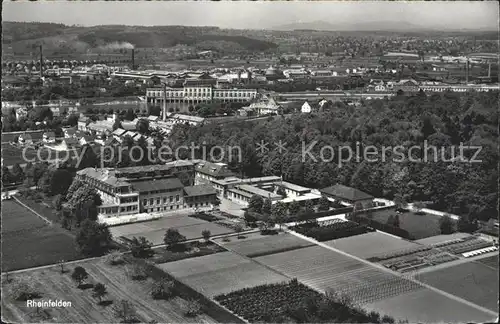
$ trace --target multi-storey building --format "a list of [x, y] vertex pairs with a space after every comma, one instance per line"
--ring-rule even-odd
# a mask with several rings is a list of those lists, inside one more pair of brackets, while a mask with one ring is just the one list
[[195, 184], [208, 184], [212, 185], [213, 180], [221, 180], [230, 177], [234, 176], [233, 172], [230, 171], [227, 164], [221, 163], [216, 163], [205, 161], [201, 161], [196, 164], [195, 170]]
[[164, 110], [163, 115], [165, 121], [167, 114], [165, 110], [178, 109], [181, 111], [188, 111], [189, 106], [195, 106], [199, 104], [208, 103], [215, 101], [222, 102], [248, 102], [257, 96], [257, 89], [217, 89], [210, 85], [186, 85], [182, 88], [173, 88], [167, 87], [166, 89], [160, 88], [148, 88], [146, 92], [146, 102], [150, 103], [163, 105]]
[[134, 215], [145, 213], [165, 213], [194, 208], [211, 208], [217, 200], [216, 192], [213, 187], [205, 185], [184, 186], [180, 179], [182, 172], [194, 178], [194, 164], [186, 161], [176, 161], [161, 165], [157, 165], [138, 167], [132, 167], [116, 169], [102, 168], [87, 168], [77, 172], [76, 179], [88, 184], [97, 190], [103, 201], [102, 205], [98, 206], [99, 220], [106, 223], [106, 219], [120, 217], [129, 218]]

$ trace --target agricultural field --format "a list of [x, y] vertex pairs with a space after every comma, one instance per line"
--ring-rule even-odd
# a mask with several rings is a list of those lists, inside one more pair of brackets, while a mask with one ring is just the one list
[[276, 235], [263, 235], [258, 232], [254, 233], [246, 234], [240, 238], [233, 236], [230, 242], [226, 242], [222, 239], [215, 239], [214, 241], [223, 246], [236, 253], [244, 255], [248, 257], [255, 257], [293, 250], [313, 245], [313, 243], [309, 242], [288, 233], [280, 233]]
[[166, 263], [157, 266], [204, 295], [211, 297], [222, 294], [267, 283], [275, 283], [287, 281], [291, 278], [289, 278], [254, 262], [231, 252], [223, 252], [215, 254]]
[[420, 246], [418, 244], [402, 239], [395, 238], [395, 237], [378, 232], [372, 232], [364, 234], [323, 242], [326, 244], [337, 249], [361, 258], [370, 258], [385, 253], [390, 253]]
[[300, 283], [296, 280], [292, 280], [286, 283], [263, 285], [217, 296], [214, 298], [219, 302], [251, 323], [270, 323], [274, 322], [283, 323], [325, 322], [340, 323], [380, 323], [380, 314], [376, 317], [369, 316], [365, 311], [352, 307], [348, 304], [342, 302], [337, 296], [333, 295], [326, 296]]
[[[405, 212], [403, 213], [399, 213], [400, 227], [401, 229], [405, 230], [416, 240], [441, 234], [439, 223], [440, 217], [434, 215], [426, 214], [419, 215], [412, 212]], [[372, 214], [373, 218], [372, 219], [381, 223], [386, 224], [389, 216], [396, 215], [396, 211], [392, 209], [385, 209], [383, 210], [373, 211]]]
[[493, 256], [482, 258], [475, 261], [478, 262], [479, 262], [493, 268], [499, 268], [499, 258], [498, 254]]
[[115, 226], [110, 227], [110, 230], [114, 238], [123, 237], [131, 240], [134, 236], [138, 237], [143, 236], [155, 245], [162, 245], [166, 230], [170, 228], [176, 228], [181, 234], [185, 236], [187, 240], [202, 238], [202, 230], [209, 230], [212, 235], [218, 235], [231, 233], [235, 231], [228, 228], [212, 223], [185, 215], [175, 215], [173, 216], [167, 216], [160, 219], [138, 223]]
[[429, 289], [425, 288], [372, 303], [362, 306], [368, 310], [374, 310], [381, 313], [388, 313], [395, 318], [400, 319], [407, 319], [409, 323], [478, 323], [491, 322], [498, 316], [480, 310], [476, 308], [445, 296]]
[[255, 258], [256, 261], [292, 278], [296, 278], [301, 282], [320, 291], [327, 291], [332, 290], [349, 295], [356, 302], [362, 304], [394, 296], [411, 291], [421, 289], [420, 285], [364, 263], [323, 247], [315, 246], [292, 251]]
[[[14, 141], [15, 138], [22, 134], [23, 133], [16, 133], [8, 132], [6, 133], [2, 132], [2, 142], [10, 142]], [[30, 134], [34, 142], [35, 141], [41, 141], [43, 137], [44, 130], [42, 130], [40, 131], [28, 132], [28, 134]]]
[[468, 262], [420, 274], [417, 278], [423, 282], [444, 291], [452, 294], [476, 304], [494, 311], [498, 311], [498, 271], [492, 268], [478, 262]]
[[9, 271], [56, 263], [60, 260], [74, 260], [82, 257], [78, 251], [72, 235], [56, 225], [49, 225], [40, 218], [13, 200], [8, 201], [4, 200], [2, 203], [2, 234], [1, 238], [2, 246], [2, 271], [10, 270]]
[[[117, 323], [122, 321], [113, 314], [113, 305], [124, 299], [130, 302], [136, 310], [139, 322], [152, 322], [150, 321], [177, 323], [185, 322], [216, 323], [214, 319], [204, 314], [191, 319], [184, 315], [183, 306], [187, 304], [186, 300], [177, 296], [169, 300], [155, 300], [149, 295], [154, 282], [152, 278], [141, 281], [133, 281], [126, 275], [126, 265], [111, 265], [106, 262], [104, 257], [99, 259], [65, 266], [66, 273], [62, 274], [58, 266], [10, 275], [11, 283], [3, 283], [4, 292], [7, 291], [6, 298], [2, 295], [2, 320], [10, 322], [27, 323], [40, 321], [58, 323]], [[21, 280], [33, 283], [37, 292], [41, 294], [40, 300], [61, 300], [71, 302], [71, 307], [61, 308], [48, 308], [44, 318], [37, 318], [36, 309], [26, 307], [26, 302], [13, 300], [9, 295], [9, 290], [13, 287], [16, 280]], [[83, 266], [90, 276], [84, 283], [85, 288], [77, 288], [77, 284], [71, 279], [71, 271], [77, 266]], [[108, 293], [103, 299], [106, 303], [98, 305], [97, 300], [92, 297], [92, 286], [99, 282], [105, 285]]]
[[[1, 153], [3, 160], [3, 165], [9, 166], [13, 165], [17, 163], [22, 165], [30, 161], [32, 162], [37, 161], [41, 159], [45, 160], [49, 155], [50, 151], [46, 149], [42, 149], [38, 152], [33, 148], [26, 148], [13, 146], [9, 144], [1, 144]], [[24, 158], [23, 155], [23, 149], [24, 151]]]
[[416, 240], [415, 243], [417, 243], [427, 245], [433, 245], [456, 240], [459, 240], [470, 237], [472, 235], [465, 233], [461, 233], [457, 232], [452, 234], [446, 235], [438, 235], [422, 239]]

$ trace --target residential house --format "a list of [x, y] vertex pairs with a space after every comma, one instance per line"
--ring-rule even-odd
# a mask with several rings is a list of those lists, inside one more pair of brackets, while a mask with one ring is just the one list
[[94, 143], [95, 141], [95, 137], [91, 135], [84, 135], [80, 137], [79, 138], [79, 144], [83, 146], [83, 145], [90, 144]]
[[112, 133], [112, 138], [113, 138], [117, 141], [121, 143], [124, 135], [127, 131], [121, 128], [116, 128]]
[[305, 101], [303, 105], [301, 107], [301, 112], [304, 113], [310, 113], [312, 112], [312, 108], [310, 104], [309, 105], [308, 101]]
[[75, 138], [76, 136], [76, 129], [74, 128], [63, 128], [64, 138]]
[[173, 119], [174, 124], [183, 123], [187, 123], [194, 126], [200, 125], [204, 123], [205, 119], [201, 117], [187, 115], [181, 114], [175, 114], [169, 118]]
[[281, 106], [269, 95], [263, 95], [261, 99], [256, 102], [255, 102], [244, 108], [247, 108], [254, 111], [256, 115], [278, 114], [281, 110]]
[[83, 115], [80, 115], [80, 116], [77, 123], [77, 129], [81, 131], [88, 131], [87, 127], [88, 125], [91, 121], [89, 118]]
[[45, 143], [55, 143], [56, 137], [54, 132], [51, 131], [43, 133], [42, 137], [42, 141]]
[[53, 117], [60, 117], [61, 115], [61, 109], [58, 107], [50, 107], [49, 109], [51, 110]]
[[79, 147], [80, 145], [79, 141], [75, 138], [64, 138], [62, 141], [61, 145], [67, 150], [73, 149]]
[[20, 120], [22, 118], [26, 118], [28, 114], [28, 110], [24, 107], [22, 107], [15, 109], [16, 119], [16, 120]]
[[418, 82], [412, 79], [402, 79], [394, 85], [394, 91], [398, 91], [400, 90], [404, 92], [415, 92], [419, 91], [419, 86]]
[[29, 145], [33, 144], [33, 140], [31, 135], [29, 133], [26, 133], [19, 135], [18, 140], [19, 144], [25, 145]]

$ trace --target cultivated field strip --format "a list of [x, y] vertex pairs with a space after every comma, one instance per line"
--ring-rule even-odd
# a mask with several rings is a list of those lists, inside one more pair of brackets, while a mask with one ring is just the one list
[[309, 247], [302, 249], [255, 258], [257, 261], [291, 277], [295, 277], [300, 281], [316, 289], [323, 291], [331, 290], [349, 295], [356, 302], [361, 304], [368, 303], [416, 290], [422, 287], [416, 283], [380, 270], [322, 247]]
[[359, 235], [323, 242], [326, 244], [337, 249], [361, 258], [368, 258], [387, 253], [391, 253], [420, 246], [418, 244], [377, 232], [372, 232]]
[[268, 283], [275, 283], [288, 281], [288, 278], [253, 261], [240, 256], [231, 252], [223, 252], [215, 254], [160, 264], [158, 266], [191, 287], [210, 297], [242, 289], [256, 286]]
[[262, 255], [267, 255], [303, 247], [312, 246], [313, 243], [301, 239], [293, 235], [286, 233], [281, 233], [277, 235], [264, 236], [259, 233], [247, 234], [247, 238], [243, 239], [238, 239], [231, 242], [225, 242], [221, 239], [217, 239], [217, 243], [239, 254], [251, 257]]

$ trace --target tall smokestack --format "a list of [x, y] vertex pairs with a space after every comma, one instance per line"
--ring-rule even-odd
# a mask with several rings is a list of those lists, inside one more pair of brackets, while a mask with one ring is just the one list
[[469, 61], [467, 58], [466, 65], [466, 82], [468, 85], [469, 81]]
[[488, 78], [491, 78], [491, 61], [488, 65]]
[[166, 91], [167, 87], [166, 83], [163, 83], [163, 121], [166, 121], [167, 115], [167, 100]]
[[135, 53], [135, 49], [132, 49], [131, 56], [131, 69], [134, 70], [135, 68], [135, 59], [134, 55]]
[[39, 46], [40, 50], [40, 77], [43, 77], [43, 54], [42, 45]]

